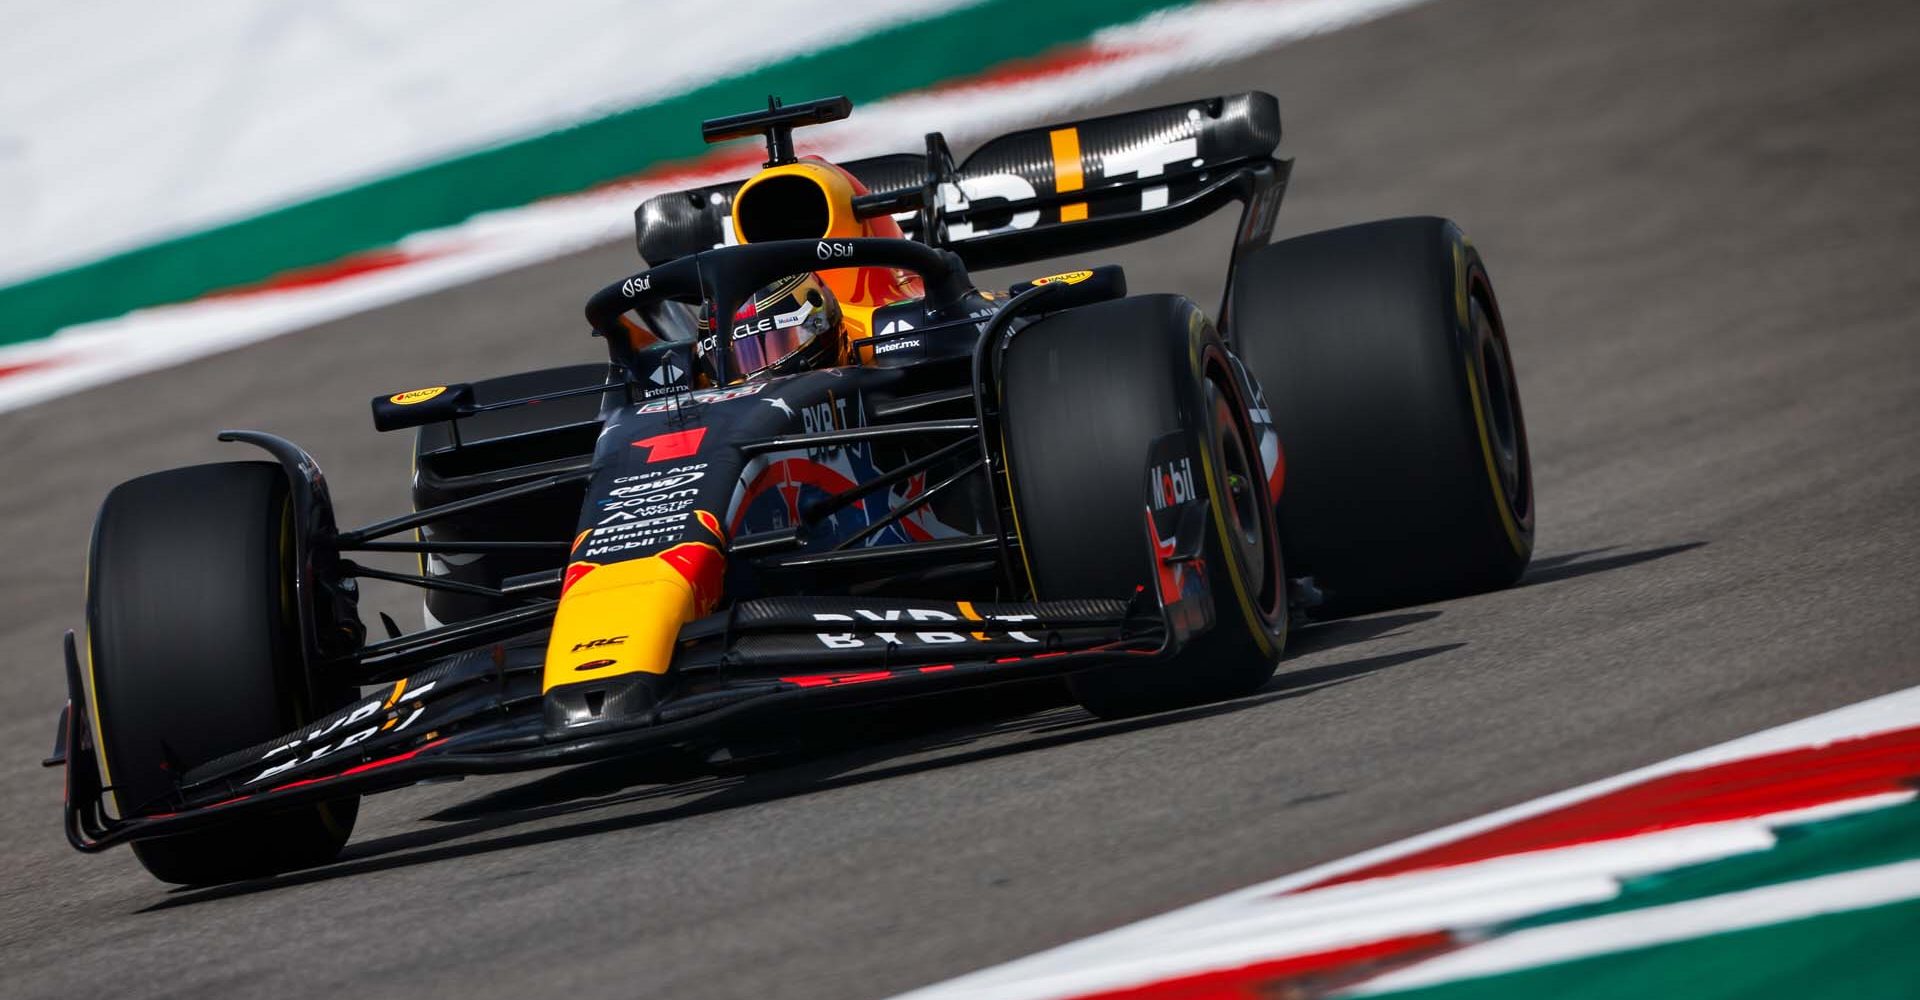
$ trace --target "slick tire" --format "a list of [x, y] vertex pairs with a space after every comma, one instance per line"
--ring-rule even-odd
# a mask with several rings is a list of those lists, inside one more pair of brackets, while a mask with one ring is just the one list
[[[119, 485], [105, 499], [95, 525], [88, 574], [86, 660], [97, 723], [95, 743], [113, 807], [122, 818], [165, 810], [177, 777], [198, 764], [271, 739], [345, 703], [353, 690], [315, 691], [299, 657], [293, 590], [293, 516], [285, 475], [274, 463], [240, 462], [197, 466], [151, 474]], [[132, 850], [152, 875], [168, 883], [211, 884], [325, 863], [344, 845], [357, 815], [358, 797], [347, 797], [185, 834], [135, 842]]]
[[1521, 576], [1532, 554], [1534, 519], [1533, 491], [1524, 419], [1504, 326], [1485, 266], [1456, 224], [1429, 217], [1387, 220], [1302, 236], [1263, 248], [1241, 263], [1234, 278], [1233, 347], [1263, 388], [1283, 449], [1286, 471], [1278, 506], [1280, 533], [1292, 574], [1314, 578], [1334, 613], [1457, 596], [1511, 585]]
[[1223, 343], [1194, 303], [1174, 295], [1149, 295], [1107, 302], [1054, 314], [1015, 336], [1003, 360], [1002, 412], [1009, 485], [1021, 548], [1034, 592], [1041, 599], [1126, 597], [1154, 580], [1145, 523], [1148, 453], [1155, 439], [1184, 428], [1199, 445], [1194, 464], [1210, 508], [1204, 556], [1215, 607], [1215, 625], [1170, 659], [1081, 673], [1068, 680], [1080, 705], [1106, 719], [1252, 694], [1272, 677], [1286, 639], [1285, 582], [1268, 493], [1244, 399]]

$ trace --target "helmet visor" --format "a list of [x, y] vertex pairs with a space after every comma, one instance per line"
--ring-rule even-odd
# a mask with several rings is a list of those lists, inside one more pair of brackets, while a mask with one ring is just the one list
[[803, 300], [797, 308], [785, 313], [765, 313], [736, 320], [729, 345], [733, 372], [737, 375], [749, 375], [780, 363], [810, 344], [818, 332], [818, 324], [807, 322], [816, 310], [812, 303]]
[[837, 323], [828, 293], [813, 275], [801, 275], [783, 281], [765, 290], [735, 314], [731, 333], [726, 342], [732, 373], [736, 377], [750, 376], [782, 363], [807, 347]]

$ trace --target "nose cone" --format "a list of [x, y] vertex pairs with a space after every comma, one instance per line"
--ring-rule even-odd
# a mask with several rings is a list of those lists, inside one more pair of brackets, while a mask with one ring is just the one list
[[568, 684], [549, 689], [544, 696], [543, 712], [547, 732], [554, 733], [620, 720], [639, 720], [659, 703], [659, 687], [663, 679], [661, 674], [635, 673], [605, 679]]
[[702, 542], [682, 542], [654, 555], [608, 564], [579, 561], [569, 565], [544, 664], [545, 720], [550, 731], [643, 715], [657, 705], [668, 675], [681, 626], [710, 609], [719, 595], [725, 560], [716, 546]]

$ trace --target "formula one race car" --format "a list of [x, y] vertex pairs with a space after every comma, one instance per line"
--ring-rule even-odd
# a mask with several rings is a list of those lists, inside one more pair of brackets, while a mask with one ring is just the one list
[[[924, 152], [835, 164], [794, 155], [792, 130], [849, 115], [844, 97], [707, 121], [709, 141], [764, 135], [769, 161], [747, 181], [652, 197], [635, 214], [643, 269], [593, 294], [585, 310], [611, 361], [381, 395], [372, 402], [376, 429], [418, 428], [413, 512], [343, 531], [316, 462], [292, 443], [260, 432], [223, 432], [274, 459], [180, 468], [124, 482], [105, 498], [92, 539], [84, 640], [66, 635], [69, 700], [52, 764], [65, 763], [67, 837], [84, 852], [128, 841], [155, 877], [193, 885], [326, 862], [347, 840], [361, 795], [434, 778], [666, 753], [711, 760], [783, 714], [1056, 675], [1092, 714], [1109, 718], [1249, 694], [1269, 681], [1295, 617], [1507, 586], [1530, 559], [1533, 513], [1526, 435], [1500, 314], [1481, 258], [1453, 224], [1437, 218], [1394, 219], [1267, 244], [1287, 175], [1275, 98], [1255, 91], [1019, 132], [990, 141], [957, 165], [937, 132]], [[1177, 295], [1129, 295], [1118, 267], [1090, 267], [984, 292], [967, 271], [1094, 250], [1173, 231], [1234, 200], [1243, 207], [1218, 318]], [[365, 578], [426, 588], [426, 628], [368, 641], [356, 598]], [[363, 564], [375, 552], [417, 555], [417, 574]]]

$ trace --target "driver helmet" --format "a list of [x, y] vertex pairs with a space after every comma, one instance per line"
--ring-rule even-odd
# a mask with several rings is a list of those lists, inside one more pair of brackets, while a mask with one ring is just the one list
[[810, 369], [838, 356], [840, 348], [841, 310], [830, 288], [815, 274], [810, 272], [788, 277], [762, 288], [735, 312], [729, 336], [712, 337], [706, 315], [711, 310], [703, 310], [700, 347], [703, 354], [717, 346], [728, 352], [728, 368], [733, 380], [790, 373]]

